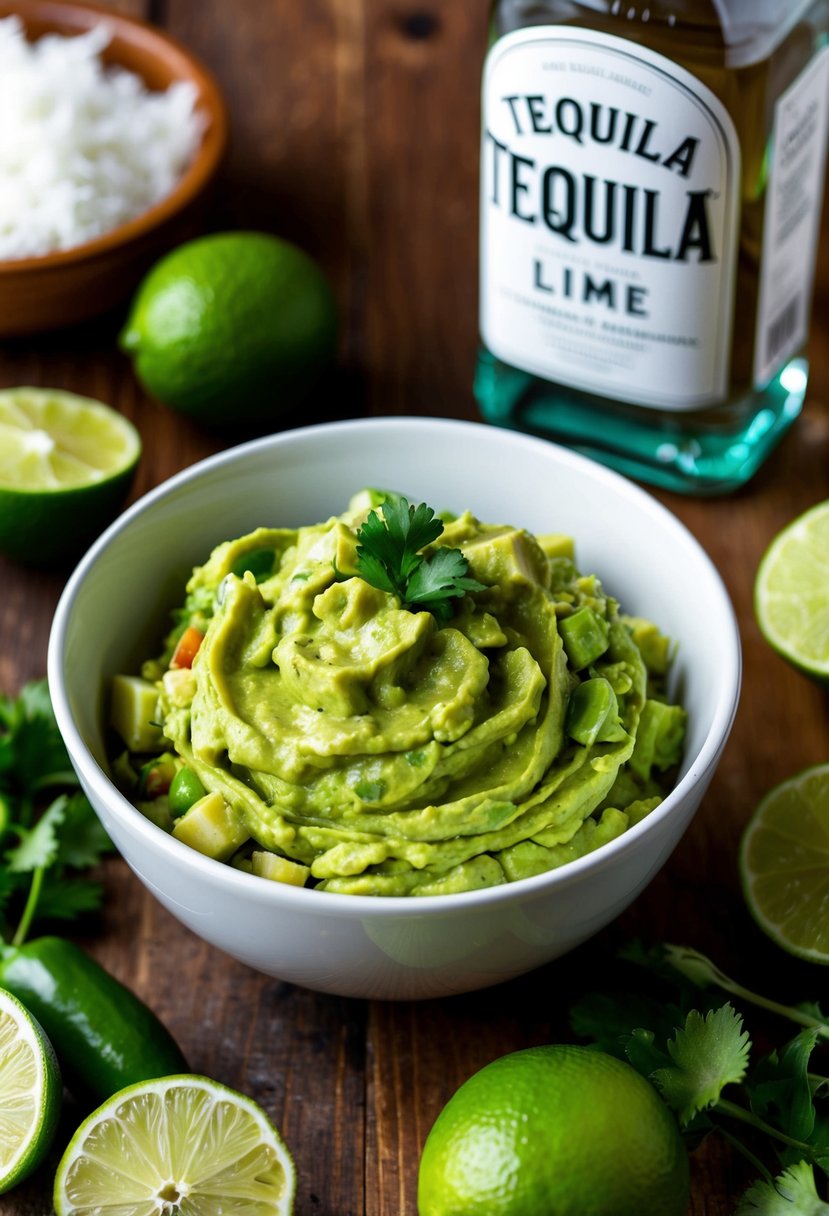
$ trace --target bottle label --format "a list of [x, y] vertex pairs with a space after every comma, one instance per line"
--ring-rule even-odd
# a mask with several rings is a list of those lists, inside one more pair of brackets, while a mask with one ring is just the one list
[[706, 86], [673, 61], [627, 40], [572, 26], [540, 26], [521, 29], [498, 40], [489, 51], [484, 72], [481, 192], [481, 335], [493, 355], [521, 370], [601, 396], [648, 406], [681, 410], [713, 403], [724, 397], [728, 382], [736, 259], [740, 168], [739, 140], [727, 110]]
[[755, 344], [754, 382], [761, 389], [806, 342], [817, 247], [829, 123], [829, 46], [823, 48], [778, 100], [775, 107], [762, 252], [760, 293]]

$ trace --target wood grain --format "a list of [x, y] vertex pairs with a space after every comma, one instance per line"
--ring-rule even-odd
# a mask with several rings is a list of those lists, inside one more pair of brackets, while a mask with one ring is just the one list
[[[825, 974], [776, 952], [749, 920], [740, 894], [735, 859], [740, 833], [758, 800], [773, 783], [829, 755], [828, 694], [793, 671], [763, 643], [752, 614], [752, 585], [758, 560], [773, 535], [799, 511], [829, 496], [829, 226], [825, 223], [812, 344], [813, 380], [805, 413], [752, 484], [728, 499], [699, 501], [658, 493], [706, 546], [733, 597], [744, 647], [744, 693], [731, 739], [701, 811], [665, 869], [619, 921], [571, 956], [498, 989], [427, 1003], [364, 1003], [317, 995], [258, 975], [202, 943], [170, 917], [117, 859], [107, 864], [105, 912], [77, 940], [150, 1003], [179, 1039], [193, 1068], [255, 1096], [281, 1128], [299, 1167], [296, 1216], [415, 1216], [418, 1157], [431, 1123], [453, 1090], [475, 1070], [504, 1052], [565, 1037], [570, 1000], [600, 982], [615, 948], [635, 935], [693, 943], [769, 993], [800, 1000], [825, 995]], [[488, 5], [386, 0], [233, 0], [121, 0], [110, 7], [158, 20], [210, 64], [226, 95], [231, 115], [231, 147], [212, 216], [212, 225], [262, 227], [298, 240], [320, 259], [335, 286], [343, 322], [338, 367], [303, 411], [286, 424], [365, 413], [476, 415], [470, 388], [476, 346], [478, 98]], [[78, 390], [110, 401], [138, 424], [146, 447], [132, 496], [240, 436], [207, 434], [144, 397], [115, 345], [119, 315], [95, 325], [0, 347], [0, 385], [32, 383]], [[0, 563], [0, 691], [9, 692], [44, 672], [49, 625], [65, 576]], [[710, 1140], [693, 1155], [692, 1216], [729, 1216], [751, 1173], [722, 1142]], [[0, 1203], [2, 1216], [44, 1216], [50, 1209], [48, 1169]], [[60, 1133], [64, 1143], [80, 1113], [70, 1104]], [[762, 1029], [779, 1040], [781, 1028], [769, 1020]]]

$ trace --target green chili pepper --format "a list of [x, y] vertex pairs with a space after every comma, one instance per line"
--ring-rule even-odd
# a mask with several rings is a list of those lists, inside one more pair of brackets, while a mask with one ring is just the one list
[[79, 1098], [99, 1103], [127, 1085], [152, 1078], [189, 1071], [187, 1064], [176, 1042], [152, 1011], [135, 995], [74, 944], [64, 939], [48, 936], [34, 939], [22, 946], [0, 946], [0, 985], [17, 997], [40, 1022], [54, 1047], [67, 1085]]

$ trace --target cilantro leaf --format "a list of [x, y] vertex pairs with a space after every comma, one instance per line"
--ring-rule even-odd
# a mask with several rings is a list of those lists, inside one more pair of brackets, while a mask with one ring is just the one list
[[[570, 1014], [574, 1030], [596, 1038], [598, 1047], [617, 1053], [620, 1039], [628, 1062], [650, 1081], [679, 1118], [683, 1139], [690, 1152], [710, 1133], [720, 1133], [765, 1175], [767, 1181], [749, 1190], [736, 1216], [829, 1216], [829, 1206], [818, 1199], [810, 1168], [817, 1166], [829, 1177], [829, 1078], [808, 1070], [812, 1054], [829, 1032], [825, 1015], [816, 1003], [785, 1004], [746, 989], [699, 952], [687, 947], [659, 946], [648, 949], [635, 941], [619, 953], [623, 959], [647, 970], [651, 981], [669, 981], [681, 1004], [658, 1003], [628, 987], [611, 998], [584, 997]], [[764, 1057], [747, 1073], [750, 1043], [739, 1013], [729, 1004], [713, 1006], [705, 989], [724, 989], [739, 999], [805, 1026], [788, 1044]], [[786, 1172], [773, 1183], [754, 1146], [759, 1137], [775, 1155]], [[691, 1004], [695, 1006], [673, 1024], [682, 1028], [665, 1032], [665, 1016]], [[722, 1092], [730, 1084], [739, 1085], [736, 1098]], [[751, 1128], [751, 1141], [740, 1133]]]
[[452, 548], [439, 548], [428, 562], [424, 562], [416, 568], [407, 583], [406, 598], [408, 603], [430, 606], [436, 602], [446, 600], [467, 592], [484, 590], [485, 586], [473, 578], [467, 577], [468, 563], [460, 550]]
[[0, 737], [0, 778], [3, 787], [13, 793], [31, 798], [40, 790], [50, 785], [77, 786], [77, 780], [57, 726], [50, 699], [46, 679], [25, 684], [17, 700], [4, 699], [0, 715], [0, 725], [5, 729]]
[[819, 1038], [817, 1030], [803, 1030], [779, 1051], [775, 1050], [758, 1062], [750, 1075], [746, 1087], [752, 1110], [766, 1121], [773, 1122], [789, 1136], [807, 1142], [814, 1132], [816, 1115], [808, 1071], [809, 1060]]
[[677, 1114], [682, 1125], [689, 1123], [695, 1114], [715, 1104], [726, 1084], [742, 1081], [746, 1073], [750, 1045], [748, 1033], [744, 1030], [742, 1018], [729, 1003], [703, 1016], [698, 1010], [690, 1010], [684, 1025], [666, 1045], [673, 1064], [653, 1071], [651, 1078], [668, 1104]]
[[574, 1033], [581, 1037], [593, 1039], [598, 1047], [622, 1059], [627, 1058], [627, 1041], [637, 1028], [648, 1027], [663, 1041], [672, 1035], [676, 1027], [682, 1024], [685, 1016], [678, 1006], [629, 990], [623, 993], [606, 994], [594, 993], [584, 996], [570, 1008], [570, 1024]]
[[[54, 717], [45, 679], [25, 685], [17, 698], [0, 697], [0, 809], [3, 829], [0, 833], [0, 933], [17, 946], [25, 940], [34, 922], [45, 919], [69, 919], [100, 905], [101, 889], [85, 872], [113, 847], [84, 794], [80, 791]], [[59, 795], [50, 802], [43, 796], [46, 789]], [[10, 924], [13, 911], [18, 921], [15, 931]]]
[[69, 799], [59, 837], [57, 860], [59, 865], [81, 870], [97, 865], [103, 855], [113, 851], [114, 846], [85, 795], [78, 793]]
[[395, 538], [376, 511], [371, 511], [357, 533], [357, 571], [369, 582], [373, 581], [364, 570], [368, 562], [373, 563], [372, 571], [378, 567], [382, 570], [385, 584], [381, 589], [393, 588], [396, 592], [400, 583], [400, 572], [405, 553], [405, 541]]
[[625, 1054], [631, 1065], [647, 1079], [652, 1080], [657, 1072], [667, 1071], [671, 1065], [671, 1057], [662, 1050], [656, 1046], [656, 1037], [653, 1031], [637, 1027], [625, 1041]]
[[395, 500], [386, 499], [382, 505], [383, 518], [389, 535], [399, 551], [399, 568], [400, 578], [404, 580], [420, 565], [419, 551], [439, 537], [445, 529], [442, 521], [436, 517], [433, 509], [422, 503], [418, 507], [411, 506], [405, 498], [401, 497]]
[[461, 551], [453, 548], [439, 548], [428, 557], [420, 551], [441, 537], [445, 525], [424, 502], [415, 507], [403, 497], [388, 497], [382, 504], [382, 520], [377, 511], [371, 511], [357, 533], [357, 574], [372, 586], [397, 596], [404, 608], [430, 611], [441, 623], [449, 620], [452, 614], [450, 601], [472, 591], [485, 590], [485, 586], [467, 575], [468, 563]]
[[817, 1192], [812, 1167], [804, 1160], [790, 1166], [772, 1182], [760, 1181], [753, 1184], [740, 1201], [735, 1216], [829, 1216], [829, 1205], [821, 1201]]
[[48, 808], [33, 827], [29, 829], [20, 829], [21, 839], [20, 844], [6, 853], [6, 865], [11, 873], [29, 872], [49, 866], [56, 860], [59, 848], [58, 829], [64, 820], [69, 803], [67, 795], [61, 795]]
[[83, 913], [95, 911], [100, 907], [103, 896], [103, 888], [100, 883], [91, 881], [84, 876], [62, 877], [49, 870], [39, 893], [37, 910], [38, 918], [46, 921], [55, 920], [71, 921]]
[[817, 1103], [827, 1079], [813, 1076], [809, 1071], [809, 1062], [819, 1039], [819, 1031], [812, 1029], [802, 1031], [779, 1051], [773, 1051], [758, 1063], [745, 1083], [752, 1113], [785, 1137], [797, 1142], [797, 1147], [777, 1147], [778, 1156], [784, 1164], [789, 1164], [804, 1156], [829, 1174], [829, 1119], [824, 1108], [818, 1107]]
[[360, 575], [366, 582], [379, 589], [402, 597], [400, 588], [389, 576], [388, 569], [379, 556], [367, 551], [362, 547], [357, 548], [357, 568]]

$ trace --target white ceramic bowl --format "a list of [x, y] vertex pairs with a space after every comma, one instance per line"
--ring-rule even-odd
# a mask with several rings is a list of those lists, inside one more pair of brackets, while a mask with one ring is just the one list
[[[620, 913], [660, 869], [686, 829], [710, 781], [734, 719], [740, 684], [740, 640], [728, 596], [710, 559], [684, 526], [649, 495], [613, 472], [548, 442], [481, 425], [445, 420], [401, 418], [346, 422], [288, 432], [236, 447], [186, 470], [144, 497], [110, 527], [76, 568], [59, 603], [50, 639], [48, 673], [57, 719], [82, 785], [120, 852], [147, 888], [191, 931], [262, 972], [317, 990], [358, 997], [418, 998], [457, 993], [509, 979], [560, 955], [588, 938]], [[263, 524], [297, 526], [340, 513], [355, 490], [379, 483], [440, 508], [471, 509], [482, 519], [574, 535], [580, 569], [598, 574], [626, 611], [648, 617], [679, 642], [675, 683], [688, 713], [687, 749], [678, 785], [643, 822], [590, 855], [549, 873], [495, 888], [447, 896], [383, 898], [322, 893], [258, 879], [200, 855], [149, 823], [108, 779], [102, 725], [108, 679], [154, 651], [192, 566], [201, 562], [215, 544]]]

